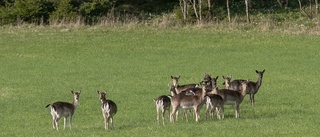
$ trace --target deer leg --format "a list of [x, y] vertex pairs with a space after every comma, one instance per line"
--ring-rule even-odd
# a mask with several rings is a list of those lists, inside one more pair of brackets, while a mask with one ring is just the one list
[[236, 118], [239, 118], [240, 117], [239, 108], [239, 103], [237, 103], [236, 106]]
[[157, 105], [157, 111], [156, 109], [157, 113], [157, 121], [159, 125], [159, 107]]
[[209, 111], [210, 108], [209, 103], [206, 107], [206, 119], [207, 121], [207, 116], [210, 110]]
[[64, 119], [64, 130], [66, 125], [66, 120], [67, 120], [65, 116]]
[[199, 111], [196, 106], [195, 108], [194, 106], [195, 119], [197, 123], [199, 119]]
[[56, 117], [55, 120], [55, 124], [57, 131], [58, 129], [58, 122], [60, 118], [61, 117]]
[[177, 115], [179, 115], [175, 112], [177, 112], [177, 107], [173, 107], [172, 111], [170, 115], [170, 122], [174, 122], [174, 120], [173, 115], [176, 114], [176, 121], [177, 119]]
[[179, 113], [181, 110], [178, 110], [176, 113], [176, 121], [178, 121], [178, 117]]
[[187, 114], [188, 110], [183, 110], [183, 113], [185, 117], [186, 121], [187, 123], [188, 121], [188, 119]]
[[55, 124], [56, 125], [55, 123], [55, 119], [56, 119], [53, 115], [52, 122], [53, 129], [57, 129], [56, 128]]
[[104, 113], [104, 123], [105, 127], [104, 125], [105, 129], [107, 129], [107, 118]]
[[70, 131], [72, 128], [72, 115], [70, 115], [69, 117], [69, 121]]
[[166, 110], [163, 108], [162, 109], [162, 124], [165, 125], [164, 122], [164, 115]]
[[212, 120], [214, 115], [215, 109], [218, 108], [214, 105], [211, 110], [210, 117]]
[[254, 94], [252, 93], [251, 92], [250, 97], [251, 105], [254, 106]]
[[217, 115], [217, 119], [219, 119], [220, 121], [221, 117], [221, 113], [220, 115], [221, 108], [219, 107], [214, 108], [216, 109]]
[[112, 116], [109, 120], [111, 124], [112, 128], [113, 129], [114, 129], [113, 118]]

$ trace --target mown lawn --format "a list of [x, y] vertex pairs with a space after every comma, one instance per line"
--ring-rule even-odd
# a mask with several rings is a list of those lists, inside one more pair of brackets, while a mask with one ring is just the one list
[[[69, 28], [36, 27], [26, 28], [0, 27], [0, 105], [1, 109], [0, 136], [165, 136], [316, 136], [320, 135], [319, 129], [320, 125], [318, 99], [319, 93], [320, 41], [319, 36], [307, 35], [290, 35], [277, 33], [247, 32], [232, 31], [228, 32], [199, 28], [154, 29], [148, 28], [107, 28], [101, 27]], [[257, 80], [256, 70], [266, 69], [261, 88], [255, 97], [256, 103], [253, 108], [249, 103], [248, 95], [241, 106], [241, 115], [240, 119], [234, 119], [234, 106], [226, 106], [225, 119], [220, 121], [216, 120], [205, 121], [204, 107], [202, 110], [200, 122], [196, 123], [191, 115], [188, 122], [181, 119], [175, 123], [169, 123], [167, 117], [165, 126], [157, 124], [156, 119], [155, 106], [152, 99], [164, 94], [170, 94], [167, 86], [171, 81], [170, 76], [181, 76], [180, 84], [197, 83], [201, 81], [206, 72], [214, 76], [219, 76], [218, 83], [222, 89], [222, 76], [232, 75], [236, 79], [249, 79], [253, 81]], [[55, 101], [65, 101], [72, 102], [73, 98], [69, 90], [81, 90], [80, 103], [74, 115], [72, 132], [68, 128], [63, 131], [63, 119], [59, 123], [60, 132], [52, 130], [50, 110], [44, 106]], [[114, 119], [116, 130], [105, 131], [97, 91], [108, 91], [107, 98], [111, 99], [118, 104], [118, 112]]]

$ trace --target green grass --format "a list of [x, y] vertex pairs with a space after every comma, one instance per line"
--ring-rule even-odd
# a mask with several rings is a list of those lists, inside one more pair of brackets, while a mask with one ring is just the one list
[[[105, 28], [101, 27], [81, 28], [44, 28], [38, 27], [24, 28], [2, 27], [0, 31], [0, 105], [1, 109], [0, 136], [165, 136], [291, 136], [320, 136], [319, 128], [320, 122], [318, 116], [320, 112], [318, 104], [319, 78], [320, 41], [319, 36], [307, 35], [290, 35], [275, 33], [247, 32], [234, 31], [228, 32], [197, 28], [167, 29], [133, 28]], [[167, 84], [171, 82], [170, 75], [181, 75], [180, 84], [200, 82], [206, 72], [219, 77], [218, 81], [219, 87], [222, 87], [222, 75], [232, 75], [235, 79], [242, 78], [249, 79], [253, 81], [257, 80], [256, 70], [266, 69], [261, 88], [255, 97], [256, 101], [255, 107], [250, 107], [248, 95], [241, 106], [241, 119], [234, 119], [234, 107], [226, 106], [225, 119], [220, 121], [216, 120], [210, 121], [205, 120], [204, 108], [202, 109], [200, 122], [196, 123], [190, 115], [188, 123], [180, 119], [175, 123], [169, 123], [167, 118], [165, 127], [156, 123], [155, 106], [152, 99], [164, 94], [169, 94]], [[70, 90], [82, 90], [80, 97], [80, 103], [74, 115], [72, 131], [63, 130], [63, 119], [59, 123], [60, 132], [52, 130], [50, 110], [44, 106], [55, 101], [66, 101], [70, 102], [73, 100]], [[116, 130], [105, 131], [97, 91], [108, 91], [107, 98], [111, 99], [118, 104], [118, 112], [114, 119]]]

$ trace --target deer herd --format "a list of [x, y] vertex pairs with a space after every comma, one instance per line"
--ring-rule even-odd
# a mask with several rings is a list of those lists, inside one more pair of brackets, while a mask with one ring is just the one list
[[[254, 105], [254, 96], [258, 91], [261, 85], [263, 76], [265, 70], [260, 71], [256, 70], [259, 79], [255, 82], [249, 81], [250, 80], [239, 79], [231, 81], [232, 75], [227, 77], [223, 76], [224, 84], [224, 89], [219, 89], [217, 85], [218, 76], [213, 78], [208, 74], [205, 75], [202, 81], [198, 84], [193, 84], [179, 85], [178, 82], [180, 76], [177, 77], [171, 76], [172, 81], [172, 85], [168, 84], [171, 95], [162, 95], [154, 99], [156, 105], [157, 115], [157, 120], [159, 124], [159, 115], [163, 116], [162, 117], [162, 123], [164, 126], [164, 117], [166, 110], [170, 111], [170, 107], [172, 107], [172, 110], [169, 115], [170, 122], [177, 120], [179, 110], [182, 111], [187, 121], [187, 114], [188, 110], [193, 110], [195, 121], [198, 122], [200, 117], [200, 111], [203, 105], [206, 104], [206, 110], [205, 112], [207, 120], [208, 114], [212, 120], [215, 112], [217, 113], [217, 119], [224, 119], [224, 105], [235, 105], [235, 117], [238, 118], [240, 117], [240, 105], [243, 101], [246, 94], [250, 94], [250, 102], [253, 107]], [[176, 116], [174, 120], [174, 115]]]
[[[188, 111], [194, 114], [195, 121], [198, 122], [200, 117], [200, 111], [203, 105], [206, 104], [206, 120], [209, 114], [210, 119], [213, 119], [214, 114], [216, 111], [217, 119], [224, 119], [224, 105], [235, 105], [235, 117], [240, 118], [240, 106], [246, 94], [250, 94], [250, 102], [253, 107], [254, 105], [254, 96], [258, 91], [261, 85], [263, 76], [265, 70], [260, 71], [256, 70], [259, 79], [255, 82], [243, 79], [238, 79], [231, 81], [233, 76], [222, 76], [224, 81], [223, 84], [225, 89], [219, 89], [217, 85], [218, 76], [213, 78], [212, 78], [210, 74], [205, 74], [203, 80], [198, 84], [191, 84], [179, 85], [178, 83], [180, 76], [177, 77], [171, 76], [172, 85], [168, 84], [171, 95], [162, 95], [152, 100], [156, 103], [157, 118], [157, 122], [160, 123], [160, 114], [162, 118], [162, 124], [165, 125], [165, 112], [168, 111], [170, 122], [177, 121], [179, 112], [181, 111], [188, 121], [187, 115]], [[50, 107], [52, 118], [52, 128], [58, 130], [58, 121], [62, 116], [64, 119], [64, 130], [66, 126], [67, 118], [69, 118], [69, 125], [71, 131], [72, 123], [72, 117], [78, 104], [81, 91], [71, 91], [74, 97], [74, 102], [72, 103], [58, 101], [52, 104], [48, 104], [45, 108]], [[101, 109], [104, 120], [104, 129], [109, 129], [109, 123], [113, 129], [113, 117], [117, 112], [117, 104], [111, 100], [106, 99], [107, 92], [103, 92], [97, 91], [101, 105]], [[172, 108], [170, 113], [171, 106]]]

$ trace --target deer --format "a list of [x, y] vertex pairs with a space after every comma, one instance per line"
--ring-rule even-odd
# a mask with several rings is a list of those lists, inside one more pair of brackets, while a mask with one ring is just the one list
[[[263, 73], [264, 75], [265, 69], [261, 71], [256, 70], [256, 72], [258, 76], [258, 80], [255, 82], [249, 81], [248, 86], [246, 90], [246, 94], [249, 94], [250, 96], [250, 100], [251, 106], [254, 106], [254, 96], [258, 91], [262, 83]], [[237, 90], [241, 90], [241, 81], [244, 81], [242, 80], [234, 80], [231, 82], [230, 82], [231, 80], [230, 78], [229, 83], [228, 81], [226, 85], [225, 83], [226, 88], [228, 84], [228, 88], [225, 89]], [[226, 84], [226, 81], [225, 82]]]
[[156, 106], [157, 116], [157, 120], [158, 124], [160, 123], [159, 120], [160, 110], [162, 114], [162, 124], [165, 125], [164, 120], [164, 116], [166, 111], [168, 110], [168, 114], [170, 119], [170, 115], [169, 111], [170, 113], [171, 100], [171, 96], [163, 95], [162, 95], [157, 98], [153, 99], [154, 103], [155, 101]]
[[203, 81], [206, 81], [207, 82], [212, 80], [211, 75], [206, 73], [203, 79]]
[[[213, 119], [213, 116], [216, 109], [217, 115], [217, 119], [221, 120], [221, 110], [225, 109], [224, 108], [224, 102], [223, 98], [219, 95], [215, 94], [208, 94], [205, 96], [206, 104], [206, 120], [209, 112], [210, 116], [210, 118]], [[224, 115], [223, 112], [222, 115]]]
[[[241, 84], [241, 91], [237, 91], [228, 89], [217, 89], [219, 88], [215, 85], [212, 85], [213, 89], [212, 89], [211, 93], [221, 95], [224, 101], [224, 105], [235, 105], [235, 117], [238, 118], [240, 117], [240, 105], [242, 102], [246, 94], [246, 89], [248, 85], [249, 81], [250, 80], [244, 80], [240, 82]], [[224, 109], [222, 109], [222, 113], [224, 113]], [[225, 116], [222, 116], [222, 120], [224, 117]]]
[[52, 118], [52, 123], [53, 129], [59, 130], [58, 127], [58, 122], [61, 117], [64, 117], [64, 128], [65, 130], [67, 118], [69, 117], [69, 123], [70, 131], [72, 128], [72, 118], [74, 114], [76, 108], [77, 108], [79, 101], [79, 99], [81, 91], [77, 92], [71, 91], [74, 97], [74, 102], [72, 103], [58, 101], [53, 103], [54, 104], [49, 104], [44, 108], [46, 108], [50, 107]]
[[[204, 78], [204, 80], [207, 80], [207, 90], [208, 94], [206, 96], [206, 120], [209, 112], [210, 114], [210, 118], [213, 119], [214, 112], [216, 109], [217, 114], [217, 118], [220, 119], [221, 119], [221, 110], [225, 109], [224, 108], [224, 102], [223, 98], [219, 95], [215, 94], [210, 94], [211, 90], [212, 92], [212, 87], [216, 87], [217, 85], [217, 80], [219, 76], [218, 76], [214, 78], [210, 78], [212, 77], [208, 74], [206, 74]], [[222, 114], [224, 118], [224, 114], [222, 112]]]
[[[175, 86], [168, 84], [169, 90], [171, 94], [170, 99], [172, 99], [172, 96], [176, 95], [177, 93]], [[188, 90], [180, 92], [181, 94], [190, 95], [196, 95], [194, 94], [196, 93], [191, 90]], [[186, 121], [188, 121], [186, 108], [184, 111], [183, 109], [183, 114], [185, 117]], [[177, 110], [176, 115], [176, 120], [178, 120], [178, 117], [179, 113]], [[169, 113], [169, 117], [170, 119], [170, 115]]]
[[[200, 114], [200, 110], [204, 103], [204, 98], [206, 94], [206, 82], [202, 81], [201, 83], [202, 87], [202, 92], [199, 94], [191, 95], [187, 95], [184, 93], [174, 93], [174, 95], [171, 100], [172, 110], [170, 116], [170, 122], [174, 122], [174, 120], [173, 116], [180, 108], [185, 109], [193, 109], [195, 114], [195, 121], [198, 122], [199, 120]], [[171, 92], [173, 92], [172, 90]]]
[[229, 85], [232, 78], [232, 76], [225, 76], [227, 77], [223, 76], [222, 76], [224, 80], [223, 84], [225, 87], [225, 89], [229, 89], [230, 85]]
[[117, 112], [117, 107], [116, 103], [111, 100], [107, 100], [106, 97], [107, 92], [103, 92], [97, 91], [98, 95], [99, 93], [99, 98], [101, 102], [101, 109], [103, 116], [105, 125], [104, 128], [108, 130], [109, 128], [109, 123], [111, 123], [113, 129], [114, 129], [113, 118], [114, 116]]
[[196, 88], [200, 85], [198, 84], [193, 84], [179, 85], [178, 82], [180, 78], [180, 76], [176, 77], [172, 76], [171, 77], [173, 84], [173, 85], [176, 89], [176, 92], [179, 93], [183, 91], [184, 91], [191, 89]]

